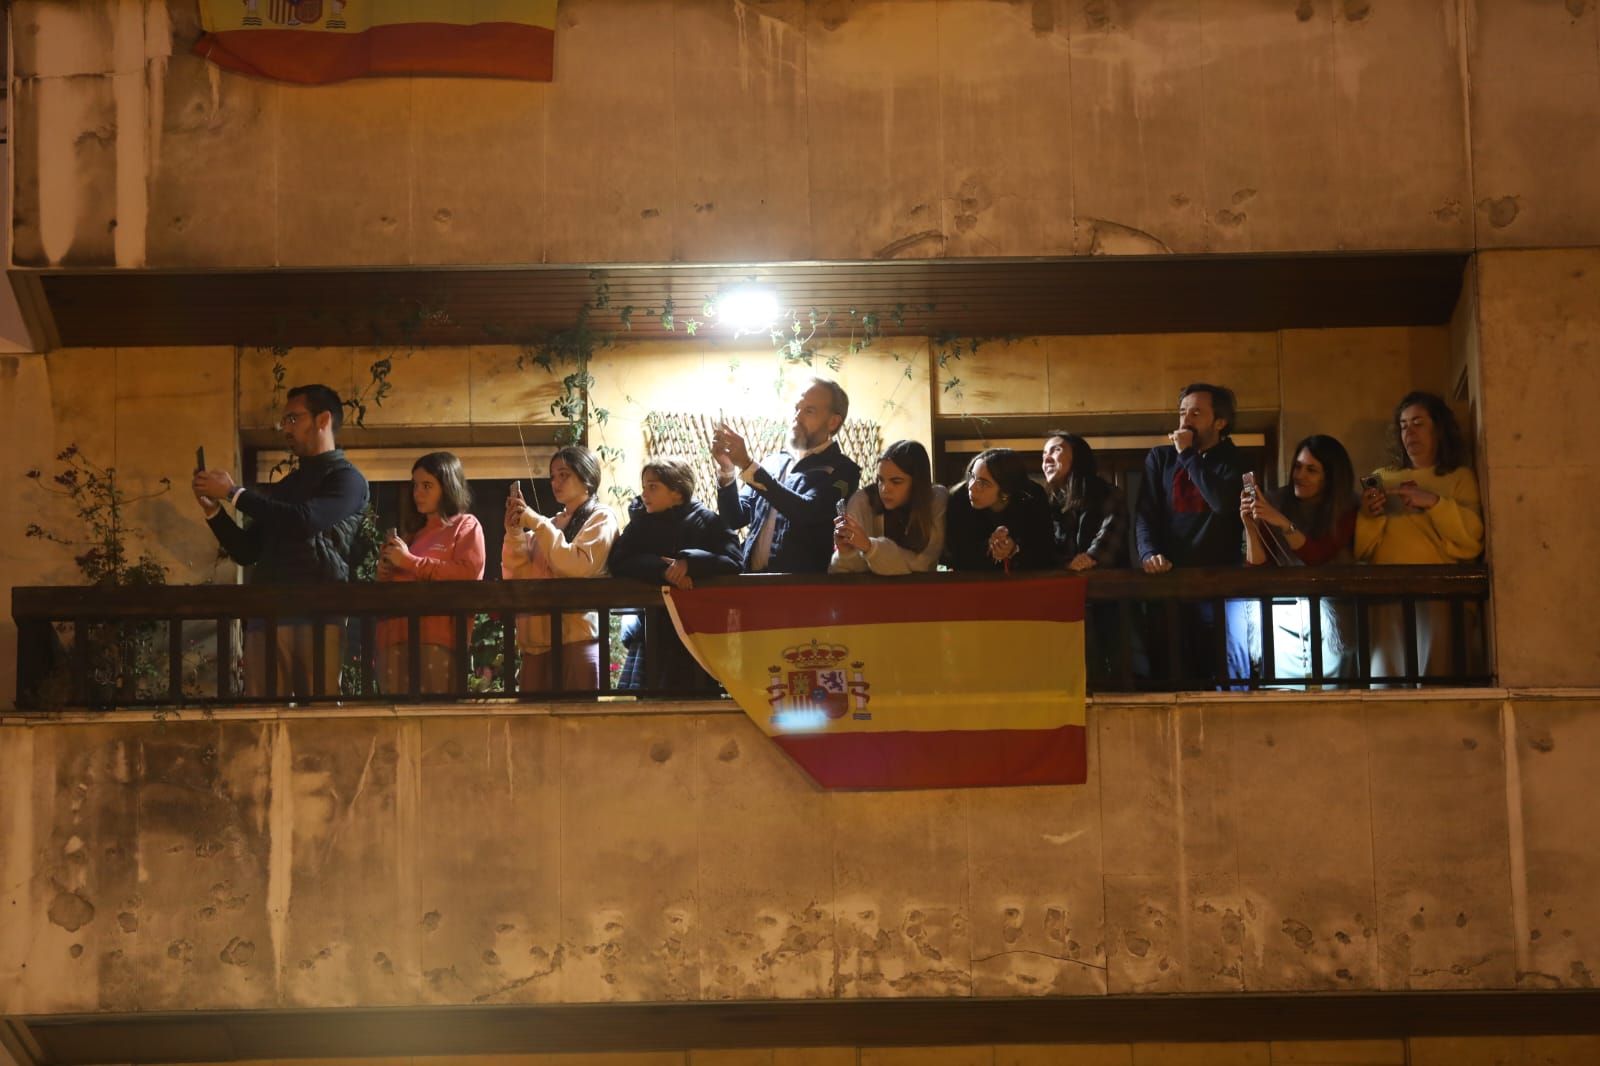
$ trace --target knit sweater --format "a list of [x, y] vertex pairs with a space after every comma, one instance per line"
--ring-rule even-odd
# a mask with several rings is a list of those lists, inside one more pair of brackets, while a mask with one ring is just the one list
[[874, 510], [869, 489], [862, 489], [851, 495], [846, 512], [865, 528], [870, 546], [864, 551], [853, 548], [835, 549], [829, 568], [830, 573], [868, 572], [888, 576], [930, 571], [936, 568], [944, 547], [948, 491], [942, 486], [934, 485], [931, 512], [932, 527], [927, 545], [919, 552], [903, 547], [884, 534], [885, 514]]
[[1239, 510], [1243, 481], [1242, 459], [1232, 440], [1225, 438], [1203, 452], [1192, 445], [1181, 453], [1168, 444], [1152, 448], [1147, 455], [1137, 509], [1136, 528], [1137, 561], [1142, 563], [1158, 553], [1177, 566], [1234, 566], [1242, 561], [1243, 530]]
[[[581, 530], [569, 542], [564, 534], [571, 513], [565, 511], [554, 519], [535, 516], [533, 529], [507, 530], [502, 551], [502, 577], [513, 580], [561, 578], [589, 578], [606, 576], [610, 550], [620, 531], [613, 511], [596, 504]], [[551, 640], [548, 614], [518, 616], [517, 642], [524, 655], [549, 651]], [[595, 641], [598, 630], [598, 614], [576, 612], [562, 615], [563, 643]]]
[[[1373, 517], [1363, 509], [1357, 519], [1355, 541], [1357, 559], [1373, 564], [1446, 564], [1473, 561], [1484, 551], [1484, 532], [1478, 487], [1473, 469], [1463, 466], [1441, 476], [1430, 469], [1384, 467], [1376, 471], [1389, 498], [1383, 516]], [[1438, 495], [1439, 502], [1425, 511], [1411, 511], [1395, 490], [1404, 482], [1414, 482], [1418, 487]]]
[[[411, 536], [407, 545], [414, 559], [395, 566], [380, 566], [378, 580], [388, 582], [441, 581], [474, 581], [482, 579], [485, 568], [485, 542], [481, 525], [472, 514], [461, 514], [437, 523], [429, 522]], [[445, 616], [429, 616], [421, 619], [420, 636], [422, 643], [454, 647], [453, 620]], [[374, 632], [378, 647], [387, 647], [406, 642], [408, 625], [406, 618], [380, 620]]]

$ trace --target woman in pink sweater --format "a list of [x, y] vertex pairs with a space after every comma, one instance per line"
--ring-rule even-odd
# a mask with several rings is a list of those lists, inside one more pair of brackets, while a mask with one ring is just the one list
[[[424, 455], [413, 465], [411, 489], [412, 508], [405, 518], [405, 537], [396, 533], [383, 545], [378, 565], [378, 581], [480, 581], [485, 569], [485, 540], [479, 521], [468, 512], [471, 498], [460, 460], [453, 453], [440, 451]], [[422, 617], [420, 627], [423, 693], [447, 693], [456, 689], [455, 678], [465, 672], [466, 663], [455, 664], [454, 626], [450, 617]], [[403, 617], [380, 620], [375, 631], [380, 680], [384, 693], [397, 694], [409, 691], [408, 623]]]

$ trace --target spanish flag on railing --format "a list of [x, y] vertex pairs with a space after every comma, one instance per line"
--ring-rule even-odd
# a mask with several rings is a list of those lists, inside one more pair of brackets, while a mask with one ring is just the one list
[[666, 600], [684, 644], [765, 732], [824, 788], [899, 789], [1083, 783], [1086, 773], [1083, 628], [1084, 582], [1074, 577], [866, 585], [830, 582], [666, 591]]
[[194, 51], [224, 68], [275, 80], [318, 84], [371, 75], [461, 75], [551, 81], [557, 0], [200, 0], [204, 33]]

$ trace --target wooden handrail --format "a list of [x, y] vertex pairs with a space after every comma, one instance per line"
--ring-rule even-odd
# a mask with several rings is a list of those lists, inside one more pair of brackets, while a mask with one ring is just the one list
[[[118, 619], [289, 617], [472, 611], [491, 613], [660, 606], [660, 588], [632, 580], [607, 578], [423, 583], [350, 583], [303, 585], [184, 585], [133, 587], [67, 586], [21, 586], [12, 591], [12, 617], [18, 622], [81, 618]], [[1151, 576], [1135, 570], [1088, 571], [1086, 595], [1091, 602], [1244, 599], [1311, 596], [1364, 597], [1478, 598], [1489, 594], [1489, 572], [1484, 566], [1328, 566], [1295, 568], [1195, 568]], [[704, 581], [706, 587], [778, 587], [815, 583], [895, 586], [963, 580], [1012, 581], [1019, 575], [934, 573], [882, 578], [871, 575], [744, 575]], [[1065, 582], [1080, 579], [1059, 570], [1032, 575]]]

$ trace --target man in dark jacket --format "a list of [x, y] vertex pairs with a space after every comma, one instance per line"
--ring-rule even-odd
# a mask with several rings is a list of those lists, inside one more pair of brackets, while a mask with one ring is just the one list
[[713, 439], [713, 453], [719, 465], [718, 513], [729, 529], [751, 528], [742, 548], [745, 572], [826, 573], [833, 551], [833, 525], [838, 505], [857, 490], [861, 470], [844, 455], [833, 438], [848, 414], [848, 396], [836, 382], [814, 377], [795, 403], [788, 449], [766, 457], [759, 465], [753, 461], [743, 436], [723, 425]]
[[[1229, 437], [1235, 415], [1235, 398], [1231, 388], [1194, 382], [1180, 392], [1179, 427], [1169, 435], [1171, 445], [1152, 448], [1146, 458], [1136, 517], [1137, 551], [1145, 573], [1166, 573], [1176, 566], [1239, 566], [1243, 560], [1243, 530], [1238, 511], [1244, 473], [1242, 457]], [[1229, 677], [1249, 678], [1251, 664], [1250, 601], [1229, 601], [1227, 608], [1227, 660]], [[1211, 603], [1201, 603], [1191, 612], [1194, 625], [1186, 641], [1189, 674], [1212, 674], [1215, 620]]]
[[[335, 437], [342, 422], [343, 405], [337, 393], [323, 385], [304, 385], [289, 390], [279, 426], [298, 465], [277, 483], [247, 488], [237, 485], [228, 470], [197, 470], [192, 488], [220, 545], [235, 562], [252, 567], [251, 583], [279, 585], [350, 581], [351, 551], [369, 495], [367, 481], [337, 447]], [[277, 696], [337, 695], [340, 660], [339, 624], [329, 623], [315, 636], [308, 621], [284, 618], [277, 628]], [[246, 626], [246, 695], [266, 695], [265, 630], [258, 622]], [[313, 639], [323, 640], [324, 668], [320, 683], [312, 683]], [[223, 510], [222, 503], [230, 504], [250, 521], [242, 528]]]

